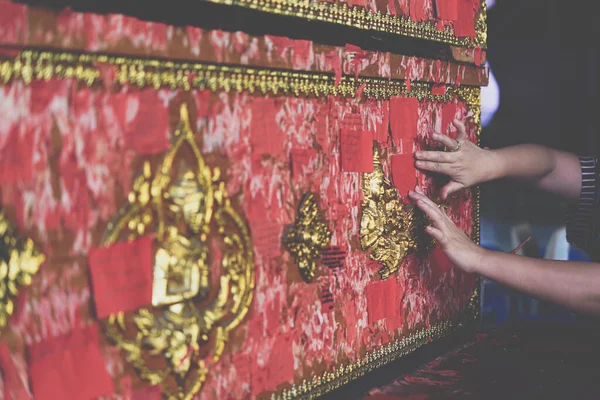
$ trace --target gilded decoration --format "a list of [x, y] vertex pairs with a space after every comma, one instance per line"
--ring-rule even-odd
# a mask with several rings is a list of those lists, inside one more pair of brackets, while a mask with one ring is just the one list
[[305, 0], [208, 0], [214, 3], [242, 7], [278, 15], [291, 16], [314, 21], [326, 22], [366, 30], [382, 32], [439, 42], [452, 45], [472, 47], [476, 45], [486, 47], [486, 34], [480, 34], [480, 30], [486, 30], [485, 17], [486, 19], [485, 1], [482, 1], [478, 15], [478, 19], [475, 26], [477, 34], [476, 39], [460, 37], [455, 36], [453, 27], [447, 26], [442, 30], [437, 27], [436, 21], [415, 22], [406, 16], [398, 15], [392, 15], [378, 11], [374, 13], [363, 7], [350, 6], [345, 3]]
[[13, 313], [15, 305], [15, 300], [22, 286], [27, 286], [31, 285], [33, 276], [36, 274], [40, 266], [45, 261], [45, 256], [39, 252], [30, 238], [21, 238], [17, 236], [10, 224], [4, 212], [0, 210], [0, 330], [6, 326], [10, 317]]
[[385, 175], [381, 165], [379, 148], [374, 144], [374, 171], [363, 175], [363, 189], [362, 214], [360, 228], [360, 239], [362, 250], [370, 250], [370, 257], [384, 265], [379, 272], [382, 279], [386, 279], [398, 270], [407, 255], [425, 251], [432, 245], [432, 240], [425, 232], [425, 228], [428, 224], [425, 215], [416, 207], [403, 201], [398, 192]]
[[80, 54], [45, 52], [24, 50], [15, 59], [0, 61], [0, 83], [16, 79], [29, 83], [34, 80], [48, 80], [53, 78], [74, 79], [88, 86], [93, 86], [102, 82], [99, 66], [103, 64], [116, 66], [117, 71], [113, 84], [130, 85], [140, 88], [163, 88], [189, 90], [193, 89], [230, 92], [245, 92], [266, 95], [287, 95], [325, 97], [330, 95], [350, 98], [355, 96], [360, 87], [364, 98], [386, 99], [392, 96], [405, 96], [444, 102], [451, 101], [456, 94], [456, 87], [449, 84], [445, 93], [441, 95], [431, 94], [432, 83], [411, 82], [411, 91], [407, 90], [404, 80], [342, 76], [337, 85], [334, 75], [314, 72], [283, 71], [275, 69], [220, 65], [204, 63], [187, 63], [119, 57], [94, 54]]
[[306, 282], [310, 282], [314, 278], [316, 266], [316, 261], [319, 256], [321, 251], [330, 243], [331, 236], [331, 232], [325, 223], [318, 207], [316, 199], [313, 193], [307, 193], [303, 195], [298, 207], [298, 214], [295, 222], [289, 226], [283, 238], [283, 241], [286, 248], [293, 256], [302, 277]]
[[131, 314], [111, 315], [105, 323], [106, 335], [125, 352], [127, 360], [134, 366], [140, 377], [154, 385], [162, 385], [166, 399], [191, 399], [200, 389], [212, 365], [220, 359], [231, 331], [237, 327], [247, 313], [253, 295], [255, 267], [253, 261], [252, 245], [245, 221], [232, 206], [218, 167], [212, 168], [206, 164], [190, 127], [187, 106], [182, 104], [180, 114], [180, 123], [173, 136], [171, 149], [166, 152], [153, 174], [149, 161], [144, 164], [143, 172], [135, 181], [127, 203], [108, 226], [101, 244], [107, 245], [149, 234], [154, 234], [154, 251], [152, 308], [141, 309]]
[[[472, 115], [472, 119], [477, 128], [476, 137], [477, 135], [477, 144], [480, 145], [481, 127], [481, 89], [478, 87], [472, 87], [458, 86], [456, 94], [460, 99], [466, 102]], [[475, 200], [474, 202], [475, 206], [473, 217], [473, 222], [472, 239], [479, 244], [480, 236], [480, 190], [478, 187], [473, 189]]]

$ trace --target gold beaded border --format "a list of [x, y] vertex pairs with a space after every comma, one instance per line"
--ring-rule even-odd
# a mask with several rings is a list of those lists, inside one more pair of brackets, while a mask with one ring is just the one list
[[[403, 80], [392, 80], [377, 78], [357, 78], [345, 75], [337, 85], [333, 76], [327, 74], [199, 63], [185, 63], [93, 54], [78, 54], [59, 52], [24, 50], [14, 58], [0, 61], [0, 84], [17, 79], [29, 84], [32, 80], [74, 79], [88, 86], [92, 86], [103, 81], [101, 70], [103, 66], [116, 67], [113, 84], [132, 85], [139, 88], [206, 89], [213, 91], [234, 91], [277, 95], [314, 96], [335, 95], [345, 97], [354, 97], [361, 86], [365, 97], [382, 99], [400, 95], [445, 102], [451, 101], [455, 95], [468, 104], [478, 128], [477, 137], [479, 143], [480, 133], [480, 88], [469, 86], [448, 86], [445, 95], [431, 95], [431, 83], [411, 82], [411, 91], [407, 90]], [[310, 399], [320, 396], [364, 375], [375, 369], [410, 353], [432, 341], [447, 337], [465, 325], [473, 323], [479, 316], [479, 286], [477, 286], [465, 311], [457, 321], [445, 320], [370, 352], [354, 363], [337, 367], [334, 371], [315, 376], [280, 392], [272, 395], [272, 399], [285, 400], [295, 398]], [[478, 188], [474, 191], [475, 203], [473, 226], [473, 237], [479, 244], [479, 209], [480, 193]]]
[[486, 49], [486, 10], [485, 1], [482, 1], [475, 25], [477, 35], [474, 39], [455, 36], [453, 27], [446, 26], [444, 30], [438, 30], [435, 21], [414, 22], [406, 16], [394, 16], [380, 11], [372, 12], [363, 7], [349, 6], [345, 3], [326, 2], [322, 0], [207, 0], [213, 3], [224, 5], [242, 7], [272, 14], [296, 17], [313, 21], [317, 21], [343, 25], [360, 29], [383, 32], [444, 43], [452, 45], [471, 47], [480, 46]]
[[93, 86], [104, 81], [102, 70], [112, 68], [114, 76], [112, 84], [131, 85], [140, 88], [164, 88], [188, 90], [194, 89], [231, 92], [229, 91], [279, 95], [310, 96], [321, 97], [331, 95], [345, 97], [355, 97], [358, 89], [362, 89], [362, 95], [368, 98], [386, 99], [392, 96], [400, 95], [445, 102], [451, 101], [456, 92], [457, 87], [449, 85], [445, 94], [439, 95], [431, 94], [432, 83], [412, 82], [410, 91], [407, 90], [404, 80], [390, 80], [383, 78], [368, 78], [343, 75], [337, 84], [332, 74], [225, 65], [202, 63], [194, 63], [154, 60], [95, 54], [79, 54], [59, 52], [24, 50], [14, 58], [0, 61], [0, 84], [16, 79], [29, 83], [34, 80], [48, 80], [53, 78], [74, 79], [88, 86]]
[[335, 371], [316, 376], [309, 380], [305, 380], [300, 384], [291, 387], [271, 396], [271, 400], [312, 399], [317, 398], [367, 374], [372, 371], [411, 353], [429, 343], [446, 337], [467, 325], [460, 322], [446, 320], [438, 323], [427, 329], [420, 330], [412, 335], [395, 341], [370, 352], [354, 363], [338, 367]]

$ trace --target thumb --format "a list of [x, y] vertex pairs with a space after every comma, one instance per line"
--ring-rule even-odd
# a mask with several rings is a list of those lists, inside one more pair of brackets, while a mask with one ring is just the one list
[[447, 184], [441, 189], [441, 193], [442, 199], [446, 200], [449, 195], [455, 192], [464, 188], [464, 185], [460, 183], [453, 180], [454, 181], [451, 181]]
[[466, 131], [465, 125], [460, 121], [458, 119], [454, 119], [452, 123], [457, 129], [456, 141], [457, 139], [458, 141], [465, 140], [467, 136]]

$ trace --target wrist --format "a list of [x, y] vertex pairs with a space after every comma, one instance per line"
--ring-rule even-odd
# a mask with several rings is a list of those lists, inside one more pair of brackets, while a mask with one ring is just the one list
[[484, 275], [485, 267], [488, 261], [490, 255], [490, 251], [483, 248], [479, 246], [474, 244], [474, 252], [473, 263], [470, 268], [468, 272], [473, 273], [479, 275]]
[[484, 165], [481, 166], [481, 169], [484, 173], [484, 178], [481, 183], [491, 181], [505, 177], [507, 173], [505, 160], [501, 151], [495, 150], [487, 150], [483, 149], [485, 157], [482, 157], [484, 161]]

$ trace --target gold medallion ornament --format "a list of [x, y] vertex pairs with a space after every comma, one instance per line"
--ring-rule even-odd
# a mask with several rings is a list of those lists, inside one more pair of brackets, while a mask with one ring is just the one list
[[17, 237], [8, 220], [4, 213], [0, 209], [0, 329], [4, 328], [7, 324], [9, 318], [13, 313], [15, 305], [14, 301], [18, 294], [21, 286], [29, 286], [32, 282], [32, 277], [38, 272], [40, 265], [45, 261], [45, 256], [37, 250], [32, 240], [28, 238], [21, 238]]
[[153, 175], [149, 161], [144, 164], [143, 174], [136, 179], [126, 204], [109, 225], [102, 242], [104, 246], [150, 234], [154, 235], [152, 308], [144, 308], [130, 314], [120, 313], [109, 317], [105, 324], [106, 335], [120, 347], [141, 378], [155, 385], [161, 385], [166, 399], [191, 399], [200, 389], [212, 365], [220, 359], [231, 331], [238, 326], [248, 311], [253, 294], [255, 269], [253, 261], [252, 245], [246, 223], [232, 206], [218, 167], [212, 168], [206, 164], [190, 127], [187, 106], [183, 104], [180, 110], [180, 123], [173, 136], [171, 149], [166, 152]]
[[286, 248], [293, 256], [302, 277], [306, 282], [310, 282], [314, 278], [316, 266], [316, 260], [319, 256], [321, 251], [330, 243], [331, 236], [331, 232], [328, 227], [324, 222], [318, 207], [316, 199], [313, 193], [307, 193], [303, 195], [298, 207], [298, 215], [294, 224], [291, 224], [283, 237], [283, 241]]
[[370, 250], [370, 257], [384, 265], [379, 272], [382, 279], [386, 279], [399, 269], [406, 255], [428, 250], [434, 242], [425, 232], [427, 221], [426, 216], [415, 206], [404, 203], [398, 192], [385, 175], [381, 165], [379, 148], [374, 143], [374, 172], [363, 174], [363, 189], [362, 214], [360, 228], [360, 239], [362, 250]]

